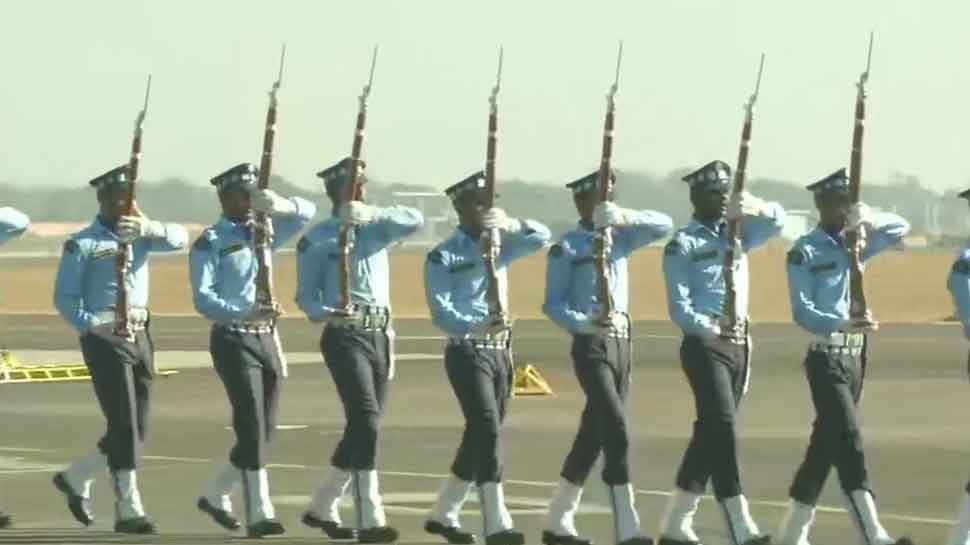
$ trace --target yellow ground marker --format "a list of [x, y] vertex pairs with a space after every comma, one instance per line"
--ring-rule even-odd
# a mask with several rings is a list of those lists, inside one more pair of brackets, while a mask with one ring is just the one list
[[547, 382], [533, 365], [528, 364], [523, 367], [517, 367], [515, 371], [513, 385], [513, 396], [533, 396], [552, 395], [553, 391]]
[[[90, 373], [86, 365], [82, 363], [61, 363], [38, 365], [26, 365], [21, 362], [8, 350], [0, 350], [0, 384], [8, 384], [50, 382], [85, 381], [90, 380]], [[177, 374], [174, 370], [157, 372], [161, 376]]]

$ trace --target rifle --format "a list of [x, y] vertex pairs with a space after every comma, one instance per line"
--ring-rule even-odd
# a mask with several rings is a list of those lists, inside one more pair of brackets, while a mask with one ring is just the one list
[[[735, 263], [744, 252], [741, 238], [742, 216], [728, 222], [728, 238], [729, 244], [726, 251], [723, 264], [723, 273], [725, 281], [725, 297], [722, 314], [721, 331], [736, 336], [738, 319], [737, 310], [737, 293], [735, 277]], [[751, 138], [754, 106], [759, 94], [763, 71], [765, 55], [762, 53], [754, 91], [744, 105], [745, 114], [742, 131], [738, 156], [732, 190], [732, 194], [737, 195], [744, 191], [748, 155]]]
[[[130, 318], [130, 311], [129, 292], [127, 278], [131, 270], [133, 258], [133, 250], [131, 240], [121, 243], [116, 259], [116, 269], [117, 297], [115, 307], [115, 316], [114, 333], [130, 341], [134, 341], [134, 333]], [[140, 160], [143, 128], [143, 124], [147, 111], [149, 100], [151, 84], [151, 75], [148, 75], [143, 105], [136, 117], [128, 166], [128, 185], [123, 215], [134, 215], [135, 185], [137, 179]]]
[[[274, 292], [272, 272], [272, 224], [269, 215], [259, 211], [255, 216], [255, 250], [258, 266], [256, 278], [256, 284], [255, 303], [257, 308], [268, 309], [276, 309], [278, 305]], [[278, 76], [269, 93], [269, 101], [264, 132], [263, 147], [257, 184], [257, 188], [261, 190], [268, 188], [271, 173], [277, 111], [277, 93], [281, 84], [285, 55], [285, 44], [281, 52]]]
[[[605, 116], [601, 160], [598, 178], [599, 202], [605, 202], [609, 200], [612, 187], [612, 149], [615, 113], [615, 96], [618, 90], [618, 82], [623, 50], [622, 40], [619, 45], [616, 63], [615, 77], [607, 96], [607, 107]], [[599, 322], [608, 323], [612, 321], [615, 306], [609, 282], [608, 267], [608, 257], [612, 244], [612, 229], [608, 226], [600, 229], [595, 239], [594, 255], [600, 311]]]
[[[850, 199], [853, 204], [857, 204], [860, 200], [862, 160], [862, 149], [864, 133], [866, 92], [865, 87], [869, 76], [874, 37], [874, 31], [871, 31], [868, 49], [866, 68], [860, 75], [857, 87], [854, 128], [851, 153], [849, 180]], [[855, 321], [867, 323], [872, 329], [876, 329], [877, 324], [873, 319], [866, 300], [863, 282], [863, 269], [858, 242], [865, 239], [864, 227], [860, 226], [857, 230], [852, 228], [845, 234], [850, 258], [850, 318]]]
[[[344, 202], [359, 200], [360, 196], [359, 179], [359, 170], [361, 163], [361, 153], [366, 122], [367, 102], [372, 86], [378, 50], [378, 46], [374, 45], [369, 79], [359, 98], [359, 105], [351, 155], [350, 178], [345, 191]], [[349, 313], [352, 305], [350, 290], [350, 254], [354, 246], [354, 237], [355, 233], [350, 223], [343, 223], [339, 235], [339, 245], [341, 253], [340, 283], [341, 307]]]
[[[490, 108], [489, 112], [486, 161], [485, 172], [485, 195], [484, 208], [489, 209], [494, 207], [496, 192], [497, 121], [498, 117], [497, 100], [500, 89], [504, 54], [504, 48], [500, 47], [496, 79], [489, 98]], [[483, 257], [485, 262], [488, 281], [486, 297], [489, 309], [489, 317], [493, 322], [504, 318], [506, 313], [499, 291], [499, 280], [497, 268], [497, 261], [501, 251], [501, 237], [499, 228], [494, 228], [483, 233], [482, 241], [483, 245]]]

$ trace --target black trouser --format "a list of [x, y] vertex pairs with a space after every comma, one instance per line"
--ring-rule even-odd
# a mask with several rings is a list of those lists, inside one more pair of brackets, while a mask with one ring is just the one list
[[267, 447], [274, 433], [279, 395], [279, 377], [281, 365], [273, 333], [252, 333], [233, 331], [225, 327], [217, 325], [212, 328], [210, 339], [210, 350], [216, 370], [225, 387], [232, 409], [233, 428], [236, 436], [236, 443], [231, 450], [229, 458], [233, 465], [242, 470], [258, 470], [267, 463]]
[[582, 486], [602, 449], [605, 460], [602, 478], [607, 485], [620, 485], [629, 483], [629, 439], [624, 406], [629, 389], [631, 368], [630, 339], [601, 335], [576, 335], [573, 339], [571, 352], [576, 376], [586, 396], [586, 403], [575, 439], [563, 465], [561, 476], [577, 486]]
[[332, 376], [343, 405], [346, 422], [344, 433], [332, 456], [331, 462], [333, 466], [347, 470], [372, 470], [375, 466], [379, 424], [385, 403], [390, 363], [390, 341], [385, 331], [379, 329], [365, 330], [335, 326], [326, 326], [320, 340], [321, 351]]
[[836, 467], [842, 489], [846, 492], [870, 487], [865, 463], [861, 431], [857, 422], [856, 408], [862, 393], [866, 358], [864, 348], [859, 355], [853, 356], [836, 352], [810, 350], [805, 359], [804, 365], [817, 415], [804, 460], [796, 473], [790, 489], [790, 496], [798, 502], [808, 505], [815, 505], [832, 466]]
[[93, 386], [102, 411], [107, 421], [107, 430], [98, 443], [99, 450], [106, 455], [109, 467], [112, 471], [135, 469], [139, 461], [141, 448], [145, 440], [150, 403], [154, 346], [147, 328], [136, 332], [133, 343], [113, 333], [113, 325], [105, 324], [91, 329], [79, 338], [85, 363], [90, 372]]
[[445, 364], [448, 377], [467, 423], [451, 469], [454, 475], [465, 481], [474, 481], [478, 484], [501, 481], [502, 475], [501, 446], [501, 429], [511, 391], [513, 376], [513, 367], [510, 349], [502, 349], [478, 347], [467, 341], [457, 344], [448, 344], [445, 353]]
[[735, 416], [745, 391], [748, 377], [749, 353], [747, 343], [734, 343], [722, 338], [704, 339], [697, 336], [685, 336], [680, 351], [682, 366], [694, 395], [697, 416], [692, 435], [676, 478], [677, 487], [699, 495], [705, 491], [708, 480], [712, 480], [716, 498], [720, 500], [742, 494], [737, 451]]

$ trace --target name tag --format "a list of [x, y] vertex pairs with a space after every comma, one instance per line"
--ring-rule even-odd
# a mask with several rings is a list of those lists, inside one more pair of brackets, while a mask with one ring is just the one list
[[449, 272], [454, 273], [460, 272], [474, 268], [475, 263], [471, 262], [467, 262], [451, 266], [449, 269]]
[[693, 262], [696, 262], [717, 257], [718, 251], [716, 249], [698, 253], [693, 254], [692, 259]]
[[110, 248], [102, 250], [93, 253], [91, 256], [92, 259], [99, 259], [107, 257], [115, 256], [118, 252], [118, 248]]
[[833, 270], [838, 266], [834, 261], [829, 263], [817, 265], [810, 267], [810, 272], [815, 273], [825, 272], [828, 271]]
[[246, 246], [241, 243], [237, 243], [223, 248], [220, 252], [220, 256], [225, 256], [240, 250]]

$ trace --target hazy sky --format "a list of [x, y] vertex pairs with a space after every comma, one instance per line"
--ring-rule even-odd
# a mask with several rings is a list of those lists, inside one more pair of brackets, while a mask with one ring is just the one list
[[597, 167], [606, 91], [611, 82], [617, 41], [624, 39], [625, 52], [618, 103], [615, 166], [660, 173], [717, 158], [735, 162], [744, 99], [750, 94], [760, 52], [768, 56], [748, 176], [768, 175], [808, 183], [848, 163], [856, 80], [863, 66], [868, 30], [876, 28], [864, 169], [867, 178], [884, 178], [896, 171], [918, 174], [928, 186], [939, 189], [967, 186], [970, 137], [969, 1], [963, 0], [813, 0], [644, 0], [624, 2], [563, 0], [263, 1], [223, 0], [32, 0], [4, 3], [0, 31], [4, 80], [0, 90], [0, 180], [44, 184], [79, 184], [126, 160], [133, 119], [139, 107], [146, 73], [154, 76], [152, 101], [146, 124], [142, 176], [148, 180], [180, 175], [202, 182], [241, 160], [258, 162], [268, 90], [275, 76], [280, 44], [288, 44], [287, 63], [280, 100], [275, 172], [306, 186], [316, 183], [313, 173], [350, 152], [357, 96], [365, 80], [372, 44], [381, 43], [364, 152], [372, 177], [444, 187], [483, 165], [488, 95], [494, 75], [498, 44], [506, 46], [505, 70], [500, 105], [499, 176], [565, 183]]

